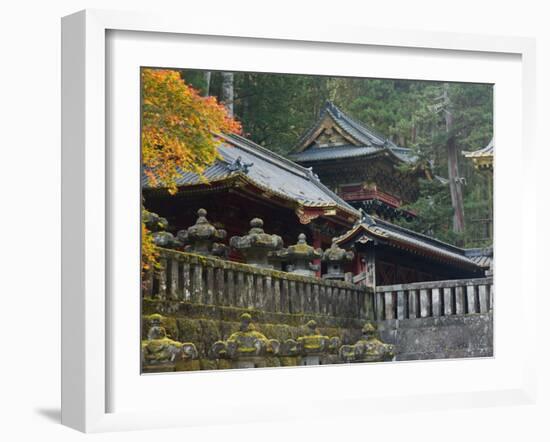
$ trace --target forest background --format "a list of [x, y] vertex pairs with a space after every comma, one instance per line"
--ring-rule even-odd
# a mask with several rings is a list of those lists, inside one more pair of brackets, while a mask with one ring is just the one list
[[[199, 91], [202, 96], [215, 96], [241, 124], [243, 135], [255, 142], [284, 156], [289, 154], [302, 134], [313, 124], [326, 100], [330, 100], [353, 118], [382, 134], [401, 147], [408, 147], [415, 150], [419, 160], [431, 166], [431, 177], [422, 180], [420, 199], [406, 207], [419, 215], [414, 221], [397, 221], [403, 226], [454, 244], [466, 247], [484, 247], [492, 244], [492, 173], [475, 171], [474, 164], [463, 156], [462, 152], [477, 150], [486, 146], [493, 136], [493, 86], [489, 84], [450, 83], [389, 79], [376, 79], [257, 73], [178, 70], [182, 79]], [[458, 168], [454, 181], [463, 195], [463, 229], [456, 229], [456, 211], [453, 207], [449, 179], [450, 146], [454, 150]]]

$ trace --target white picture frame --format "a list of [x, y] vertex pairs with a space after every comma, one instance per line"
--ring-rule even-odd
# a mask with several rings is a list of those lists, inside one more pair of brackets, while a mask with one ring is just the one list
[[[353, 28], [335, 25], [328, 27], [303, 26], [298, 29], [290, 26], [233, 20], [183, 23], [176, 17], [139, 13], [87, 10], [65, 17], [62, 22], [62, 261], [62, 423], [85, 432], [209, 424], [212, 416], [201, 415], [200, 406], [194, 415], [180, 411], [164, 412], [152, 411], [109, 412], [108, 396], [111, 388], [108, 373], [109, 361], [112, 357], [107, 332], [111, 320], [107, 295], [109, 258], [107, 243], [112, 240], [108, 227], [108, 156], [106, 150], [106, 95], [108, 91], [106, 79], [107, 33], [111, 31], [159, 33], [165, 35], [215, 36], [290, 42], [308, 42], [380, 48], [423, 49], [442, 53], [451, 52], [475, 53], [481, 60], [484, 54], [507, 54], [521, 57], [522, 92], [521, 151], [524, 170], [534, 161], [535, 47], [533, 39], [408, 31], [393, 32], [369, 28]], [[412, 407], [443, 408], [466, 407], [474, 402], [478, 405], [497, 405], [501, 403], [534, 403], [535, 355], [534, 322], [522, 324], [525, 338], [521, 357], [522, 374], [499, 389], [463, 391], [455, 394], [431, 392], [423, 396], [405, 395], [391, 389], [376, 400], [376, 410], [397, 411]], [[535, 220], [536, 194], [527, 192], [529, 176], [525, 176], [524, 189], [517, 189], [525, 207], [518, 216], [521, 221], [518, 275], [527, 272], [526, 259], [536, 243], [535, 230], [529, 228]], [[306, 413], [298, 400], [297, 405], [303, 416], [331, 416], [334, 411], [327, 403], [337, 398], [339, 414], [367, 414], [375, 411], [375, 404], [360, 404], [360, 391], [356, 397], [334, 394], [320, 405], [319, 401]], [[238, 397], [232, 399], [239, 410], [248, 412], [243, 420], [252, 422], [268, 419], [284, 419], [295, 415], [291, 406], [286, 409], [266, 406], [262, 409]], [[536, 303], [534, 279], [522, 278], [518, 308], [531, 310]], [[360, 368], [334, 367], [329, 370], [347, 370], [346, 375], [356, 375]], [[274, 376], [272, 371], [256, 375], [258, 383]]]

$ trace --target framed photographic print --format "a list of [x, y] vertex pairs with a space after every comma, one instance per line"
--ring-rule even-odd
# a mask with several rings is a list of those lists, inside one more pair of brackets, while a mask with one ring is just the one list
[[[219, 23], [181, 25], [172, 18], [87, 10], [63, 19], [63, 423], [86, 432], [320, 416], [365, 414], [385, 408], [388, 412], [422, 404], [435, 408], [531, 401], [533, 376], [529, 364], [532, 344], [524, 340], [535, 327], [524, 319], [534, 301], [533, 281], [523, 276], [534, 206], [530, 192], [505, 177], [528, 162], [532, 147], [529, 129], [533, 110], [533, 43], [528, 39], [339, 28], [329, 35], [314, 27], [225, 26]], [[522, 207], [511, 216], [509, 200]], [[509, 242], [511, 230], [520, 239]], [[519, 323], [525, 334], [515, 333]]]

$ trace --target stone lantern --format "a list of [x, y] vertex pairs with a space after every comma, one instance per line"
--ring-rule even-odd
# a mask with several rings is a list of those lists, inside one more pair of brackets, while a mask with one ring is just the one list
[[181, 244], [171, 233], [166, 231], [168, 227], [168, 221], [164, 218], [155, 213], [146, 210], [142, 210], [142, 220], [146, 227], [151, 232], [153, 241], [156, 246], [167, 248], [176, 248], [181, 246]]
[[168, 221], [164, 218], [153, 212], [150, 212], [144, 209], [142, 211], [142, 220], [144, 224], [145, 224], [149, 231], [154, 232], [165, 231], [168, 227]]
[[161, 325], [163, 318], [160, 314], [155, 314], [150, 317], [149, 322], [150, 327], [147, 335], [147, 339], [142, 341], [141, 349], [142, 371], [146, 373], [165, 372], [175, 371], [177, 363], [182, 360], [186, 361], [196, 359], [198, 354], [194, 344], [190, 343], [181, 343], [171, 339], [167, 336], [166, 329]]
[[278, 355], [280, 360], [281, 366], [295, 366], [299, 365], [300, 356], [297, 341], [291, 338], [281, 342]]
[[297, 339], [298, 352], [301, 354], [301, 365], [321, 365], [321, 357], [325, 356], [329, 348], [329, 337], [327, 336], [321, 335], [317, 327], [316, 321], [310, 320], [306, 325], [307, 330], [305, 335]]
[[340, 358], [345, 362], [374, 362], [391, 361], [395, 355], [395, 347], [391, 344], [387, 344], [380, 340], [377, 328], [371, 323], [366, 323], [362, 330], [363, 336], [353, 345], [345, 345], [340, 348]]
[[197, 212], [198, 217], [194, 225], [185, 230], [180, 230], [177, 235], [177, 239], [184, 245], [184, 251], [207, 256], [209, 255], [222, 256], [227, 256], [227, 246], [216, 241], [221, 241], [225, 239], [227, 235], [226, 231], [222, 229], [217, 229], [206, 219], [207, 211], [201, 208]]
[[280, 259], [290, 262], [288, 269], [289, 272], [306, 276], [315, 276], [317, 271], [319, 270], [319, 266], [311, 263], [311, 261], [321, 258], [322, 250], [314, 248], [306, 243], [306, 234], [301, 233], [298, 238], [298, 243], [280, 251], [273, 255]]
[[267, 358], [275, 355], [279, 352], [280, 345], [277, 340], [270, 340], [264, 335], [256, 330], [252, 322], [251, 315], [247, 313], [243, 313], [240, 318], [241, 322], [239, 330], [231, 335], [226, 341], [218, 341], [213, 344], [210, 353], [210, 357], [214, 359], [228, 359], [232, 362], [230, 368], [252, 368], [265, 367]]
[[322, 276], [324, 279], [343, 280], [345, 279], [343, 268], [344, 263], [353, 261], [354, 253], [351, 251], [347, 251], [339, 247], [334, 238], [330, 248], [323, 251], [322, 261], [327, 264], [327, 272]]
[[177, 238], [175, 238], [170, 232], [162, 231], [160, 232], [153, 232], [152, 235], [153, 241], [156, 246], [166, 248], [170, 248], [172, 249], [180, 247], [182, 245]]
[[270, 252], [277, 251], [283, 247], [283, 241], [280, 236], [273, 234], [273, 235], [265, 233], [263, 229], [263, 220], [259, 218], [255, 218], [250, 221], [251, 228], [247, 234], [241, 237], [237, 236], [231, 237], [230, 242], [230, 246], [243, 254], [246, 260], [247, 264], [264, 268], [273, 268], [268, 259]]

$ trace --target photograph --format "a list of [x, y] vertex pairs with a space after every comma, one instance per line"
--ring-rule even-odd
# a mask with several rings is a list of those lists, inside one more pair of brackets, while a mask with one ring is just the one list
[[141, 374], [257, 368], [269, 368], [493, 357], [493, 171], [495, 144], [493, 136], [493, 84], [255, 72], [229, 72], [178, 67], [141, 66], [140, 75], [141, 162], [141, 220], [129, 228], [141, 228], [141, 319], [141, 341], [127, 345], [141, 345]]
[[325, 442], [370, 439], [413, 442], [549, 441], [550, 357], [545, 350], [550, 299], [547, 293], [550, 205], [545, 201], [550, 158], [546, 125], [550, 117], [550, 25], [545, 2], [466, 1], [447, 5], [433, 0], [377, 2], [280, 0], [270, 3], [242, 0], [201, 2], [121, 0], [22, 0], [3, 4], [2, 134], [3, 138], [3, 328], [9, 335], [0, 378], [0, 442], [150, 442], [157, 440], [240, 442], [251, 437], [263, 442], [300, 441]]

